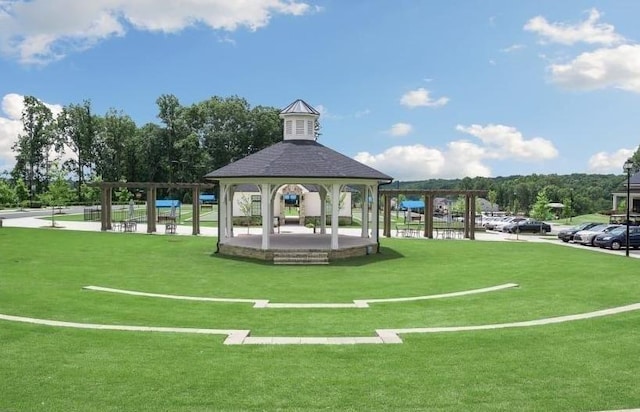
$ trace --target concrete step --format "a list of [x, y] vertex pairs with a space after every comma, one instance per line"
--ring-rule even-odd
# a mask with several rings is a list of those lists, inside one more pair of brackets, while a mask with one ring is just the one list
[[273, 260], [274, 264], [299, 264], [297, 265], [329, 264], [328, 253], [324, 252], [312, 252], [314, 251], [303, 252], [297, 251], [299, 252], [278, 252], [274, 254], [274, 258]]

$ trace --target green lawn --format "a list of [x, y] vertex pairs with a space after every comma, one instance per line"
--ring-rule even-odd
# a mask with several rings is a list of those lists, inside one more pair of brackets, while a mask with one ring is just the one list
[[604, 223], [609, 223], [609, 216], [601, 214], [587, 214], [585, 215], [575, 216], [570, 219], [566, 218], [562, 218], [551, 222], [562, 224], [568, 224], [577, 225], [583, 223], [593, 222]]
[[[413, 327], [469, 325], [518, 321], [586, 312], [640, 302], [640, 261], [545, 243], [382, 239], [382, 254], [321, 266], [280, 266], [214, 255], [216, 238], [4, 228], [0, 230], [0, 313], [75, 322], [136, 325], [250, 329], [253, 336], [374, 336], [374, 329]], [[602, 410], [640, 407], [640, 312], [553, 325], [508, 330], [402, 336], [403, 345], [322, 346], [223, 346], [224, 336], [198, 336], [174, 334], [65, 329], [0, 321], [0, 410], [268, 410], [277, 409], [312, 410]], [[180, 301], [85, 291], [81, 287], [89, 285], [182, 295], [268, 299], [272, 302], [350, 302], [354, 299], [418, 296], [492, 286], [509, 282], [519, 283], [518, 289], [448, 299], [371, 305], [370, 309], [253, 309], [251, 304]]]

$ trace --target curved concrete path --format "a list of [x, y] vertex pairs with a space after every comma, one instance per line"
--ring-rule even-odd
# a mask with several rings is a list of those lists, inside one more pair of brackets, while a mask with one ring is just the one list
[[376, 330], [376, 336], [368, 337], [250, 337], [250, 330], [183, 328], [118, 325], [95, 324], [68, 322], [0, 314], [0, 320], [19, 322], [58, 327], [105, 330], [149, 332], [182, 333], [217, 335], [226, 335], [225, 345], [269, 344], [276, 345], [308, 344], [325, 345], [364, 344], [398, 344], [403, 343], [399, 335], [413, 333], [424, 333], [463, 332], [498, 329], [540, 326], [613, 315], [633, 311], [640, 310], [640, 303], [631, 304], [592, 312], [526, 321], [496, 324], [449, 327], [382, 329]]
[[107, 292], [138, 296], [152, 297], [169, 299], [182, 300], [214, 302], [247, 303], [254, 303], [253, 308], [278, 308], [297, 309], [320, 308], [368, 308], [370, 303], [385, 303], [415, 301], [446, 298], [462, 296], [496, 291], [518, 287], [518, 284], [511, 283], [489, 287], [441, 294], [420, 296], [382, 299], [370, 299], [354, 300], [353, 303], [270, 303], [269, 300], [259, 299], [244, 299], [200, 297], [152, 293], [95, 286], [86, 286], [82, 288], [85, 290]]

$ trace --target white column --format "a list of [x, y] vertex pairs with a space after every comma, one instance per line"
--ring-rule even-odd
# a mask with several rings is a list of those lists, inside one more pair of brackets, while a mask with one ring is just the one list
[[378, 193], [377, 186], [373, 185], [370, 186], [371, 190], [372, 203], [371, 206], [371, 235], [374, 239], [378, 239], [378, 229], [379, 223], [378, 208], [379, 210], [378, 201]]
[[228, 236], [227, 227], [227, 222], [226, 218], [227, 212], [226, 208], [227, 206], [227, 185], [220, 183], [219, 194], [220, 198], [218, 200], [219, 213], [218, 232], [219, 240], [223, 240]]
[[323, 186], [319, 186], [320, 206], [320, 234], [326, 234], [326, 196], [327, 192]]
[[232, 185], [228, 185], [227, 190], [227, 213], [226, 217], [227, 231], [227, 237], [231, 238], [234, 237], [233, 226], [233, 209], [234, 201], [233, 203], [234, 193], [234, 189]]
[[262, 230], [262, 249], [265, 250], [269, 249], [269, 238], [271, 222], [269, 221], [270, 211], [270, 205], [269, 205], [271, 196], [270, 189], [271, 184], [267, 184], [269, 183], [260, 185], [261, 199]]
[[369, 238], [369, 200], [369, 185], [363, 185], [361, 193], [362, 200], [361, 203], [361, 223], [362, 227], [361, 238]]
[[[617, 211], [618, 205], [618, 197], [615, 193], [613, 196], [613, 206], [612, 210], [615, 211]], [[573, 209], [573, 204], [572, 207]]]
[[331, 193], [332, 201], [332, 213], [331, 236], [331, 249], [339, 249], [338, 237], [338, 233], [339, 207], [340, 185], [335, 182], [332, 186], [332, 195]]

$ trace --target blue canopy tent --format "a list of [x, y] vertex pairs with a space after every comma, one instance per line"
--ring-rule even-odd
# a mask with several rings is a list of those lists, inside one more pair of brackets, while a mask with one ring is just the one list
[[[159, 200], [156, 200], [156, 207], [157, 211], [158, 221], [165, 220], [165, 221], [169, 218], [175, 221], [175, 210], [178, 209], [178, 221], [181, 215], [181, 203], [179, 200], [171, 199], [163, 199]], [[165, 212], [161, 213], [161, 209], [169, 209], [169, 213]]]
[[420, 213], [424, 213], [424, 210], [425, 206], [424, 201], [418, 200], [405, 200], [401, 202], [400, 201], [400, 205], [399, 209], [403, 211], [410, 210], [414, 212]]
[[213, 204], [217, 203], [217, 201], [215, 195], [216, 194], [200, 194], [199, 198], [200, 202], [200, 204]]

